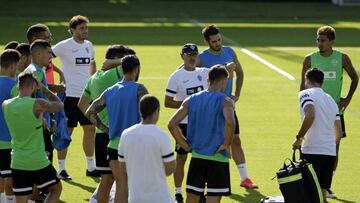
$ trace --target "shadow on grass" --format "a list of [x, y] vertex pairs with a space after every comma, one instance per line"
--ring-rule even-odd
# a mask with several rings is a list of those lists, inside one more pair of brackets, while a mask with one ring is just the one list
[[[89, 202], [91, 200], [88, 198], [82, 199], [86, 202]], [[68, 203], [66, 201], [60, 200], [59, 199], [59, 203]]]
[[232, 194], [229, 198], [238, 202], [243, 202], [241, 203], [250, 202], [261, 202], [259, 201], [264, 197], [266, 197], [257, 190], [251, 189], [246, 189], [246, 193], [242, 196], [238, 194]]
[[66, 183], [67, 183], [74, 186], [78, 187], [83, 190], [88, 191], [86, 192], [93, 193], [95, 191], [96, 187], [91, 187], [87, 185], [84, 185], [84, 184], [73, 181], [66, 181]]
[[[170, 45], [182, 45], [187, 42], [192, 42], [203, 46], [203, 39], [201, 33], [201, 28], [191, 24], [187, 28], [177, 23], [169, 23], [172, 25], [160, 24], [154, 25], [145, 21], [138, 21], [147, 25], [143, 26], [134, 27], [126, 25], [118, 26], [110, 24], [92, 27], [89, 28], [89, 39], [95, 45], [123, 44], [128, 45], [159, 45], [163, 46]], [[315, 41], [316, 28], [309, 28], [303, 27], [291, 28], [277, 27], [273, 28], [265, 27], [236, 27], [236, 22], [233, 22], [234, 26], [230, 25], [226, 27], [222, 28], [222, 33], [243, 46], [248, 47], [281, 46], [292, 47], [297, 46], [316, 47]], [[26, 42], [26, 37], [25, 30], [32, 24], [36, 23], [39, 21], [27, 22], [20, 20], [15, 20], [9, 25], [8, 20], [0, 18], [0, 27], [5, 27], [7, 28], [0, 37], [0, 44], [5, 44], [10, 41], [15, 40], [21, 42]], [[360, 29], [354, 28], [348, 28], [338, 27], [337, 30], [337, 37], [336, 46], [356, 47], [360, 46], [360, 40], [354, 40], [353, 36], [360, 36]], [[60, 41], [69, 37], [67, 30], [68, 28], [62, 25], [55, 25], [49, 25], [53, 38], [53, 45]]]
[[99, 183], [100, 183], [100, 177], [95, 177], [87, 176], [87, 177], [92, 179], [94, 182]]

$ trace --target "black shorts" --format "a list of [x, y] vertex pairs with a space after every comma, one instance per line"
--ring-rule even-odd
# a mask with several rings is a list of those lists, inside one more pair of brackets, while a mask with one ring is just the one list
[[203, 195], [205, 188], [205, 183], [207, 187], [207, 196], [226, 196], [231, 195], [230, 176], [229, 167], [229, 163], [220, 162], [202, 159], [196, 158], [192, 158], [190, 164], [187, 177], [186, 188], [186, 192], [198, 195]]
[[45, 149], [46, 154], [48, 158], [51, 163], [53, 162], [53, 154], [54, 146], [53, 148], [51, 137], [51, 133], [48, 129], [44, 128], [43, 129], [43, 134]]
[[118, 160], [118, 150], [113, 149], [108, 147], [107, 150], [107, 159], [109, 163], [111, 160]]
[[111, 174], [111, 169], [109, 165], [109, 161], [107, 159], [107, 146], [109, 142], [109, 138], [108, 134], [104, 133], [96, 133], [95, 140], [95, 152], [96, 166], [96, 170], [100, 172], [100, 174]]
[[11, 162], [11, 150], [13, 149], [0, 149], [0, 177], [4, 178], [9, 177], [13, 176], [12, 175], [10, 166]]
[[301, 158], [304, 159], [310, 163], [311, 163], [317, 175], [318, 180], [322, 189], [330, 189], [333, 175], [333, 169], [335, 162], [336, 156], [321, 155], [311, 154], [301, 154]]
[[238, 117], [237, 119], [236, 111], [234, 111], [235, 122], [235, 126], [234, 133], [235, 135], [240, 133], [239, 124]]
[[342, 135], [343, 138], [347, 136], [346, 134], [345, 127], [344, 114], [339, 114], [340, 120], [341, 121]]
[[79, 122], [81, 126], [88, 125], [92, 125], [92, 124], [85, 116], [80, 110], [77, 106], [78, 103], [80, 98], [72, 97], [66, 97], [64, 101], [64, 108], [67, 119], [68, 118], [67, 122], [67, 126], [70, 128], [72, 128], [76, 127], [78, 122]]
[[34, 171], [28, 171], [24, 170], [12, 169], [13, 186], [13, 190], [15, 195], [27, 195], [32, 194], [34, 184], [41, 191], [48, 189], [51, 186], [56, 184], [60, 182], [60, 181], [57, 176], [57, 172], [51, 164], [50, 163], [47, 167]]
[[[175, 148], [175, 150], [178, 154], [185, 155], [189, 153], [179, 145], [181, 144], [176, 143]], [[185, 138], [187, 137], [187, 124], [181, 124], [181, 122], [178, 126], [180, 129]]]

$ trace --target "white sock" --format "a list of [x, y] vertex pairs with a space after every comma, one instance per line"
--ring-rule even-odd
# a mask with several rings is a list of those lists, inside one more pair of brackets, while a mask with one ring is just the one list
[[5, 202], [6, 198], [5, 193], [0, 193], [0, 202]]
[[246, 168], [246, 164], [244, 163], [242, 164], [237, 165], [238, 169], [241, 179], [241, 181], [246, 180], [244, 179], [248, 178], [247, 170]]
[[59, 158], [58, 162], [59, 172], [60, 172], [64, 170], [66, 170], [65, 165], [65, 160], [60, 160]]
[[182, 194], [182, 188], [180, 187], [175, 187], [175, 194]]
[[90, 171], [94, 171], [96, 168], [94, 162], [94, 157], [92, 156], [87, 157], [89, 156], [86, 157], [87, 163], [86, 161], [87, 165], [87, 170]]
[[35, 203], [35, 201], [33, 200], [28, 200], [27, 203]]
[[15, 203], [15, 195], [6, 195], [6, 201], [4, 202], [9, 203]]

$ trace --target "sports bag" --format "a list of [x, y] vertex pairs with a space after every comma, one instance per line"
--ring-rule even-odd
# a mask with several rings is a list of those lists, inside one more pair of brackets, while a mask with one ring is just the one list
[[[311, 164], [305, 160], [301, 159], [297, 161], [295, 159], [295, 154], [296, 150], [294, 150], [292, 160], [286, 159], [283, 166], [277, 173], [277, 177], [280, 189], [286, 203], [323, 203], [323, 198], [320, 186], [315, 172]], [[286, 160], [290, 160], [290, 164], [286, 165]]]

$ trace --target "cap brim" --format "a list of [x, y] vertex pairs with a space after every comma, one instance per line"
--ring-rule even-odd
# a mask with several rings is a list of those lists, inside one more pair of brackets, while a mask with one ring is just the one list
[[192, 54], [198, 54], [198, 52], [194, 51], [190, 51], [192, 52], [188, 52], [182, 53], [187, 55]]

